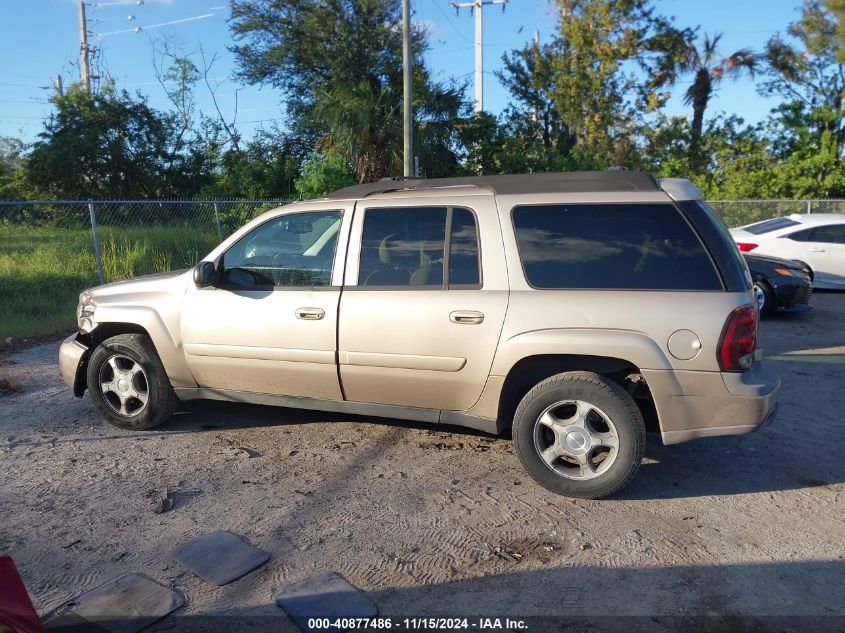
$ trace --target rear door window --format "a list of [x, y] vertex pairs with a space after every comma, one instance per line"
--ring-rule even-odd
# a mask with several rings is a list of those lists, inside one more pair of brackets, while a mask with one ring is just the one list
[[423, 289], [480, 287], [481, 279], [477, 226], [474, 214], [468, 209], [456, 207], [404, 207], [367, 209], [364, 218], [358, 282], [359, 286], [391, 286]]
[[480, 274], [480, 257], [476, 222], [473, 213], [467, 209], [459, 208], [452, 209], [449, 255], [449, 270], [448, 279], [449, 287], [462, 286], [475, 286], [481, 283]]
[[810, 241], [816, 242], [840, 244], [845, 244], [845, 224], [840, 225], [834, 225], [822, 226], [815, 228]]
[[693, 229], [672, 204], [574, 204], [570, 205], [536, 205], [515, 207], [512, 213], [519, 251], [526, 279], [532, 287], [547, 289], [603, 289], [716, 291], [723, 289], [721, 280], [708, 253]]

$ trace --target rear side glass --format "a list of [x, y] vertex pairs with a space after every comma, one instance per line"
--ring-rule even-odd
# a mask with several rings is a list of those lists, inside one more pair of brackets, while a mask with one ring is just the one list
[[776, 218], [774, 219], [766, 220], [743, 228], [744, 231], [756, 235], [760, 235], [781, 229], [799, 225], [800, 223], [788, 218]]
[[458, 285], [480, 285], [480, 274], [478, 236], [475, 218], [469, 210], [455, 207], [452, 212], [452, 221], [450, 237], [448, 282], [450, 287]]
[[695, 228], [715, 262], [728, 291], [733, 292], [745, 291], [751, 288], [752, 280], [745, 260], [740, 253], [734, 240], [725, 226], [707, 203], [701, 200], [679, 201], [678, 206], [682, 211], [687, 219]]
[[604, 289], [717, 291], [723, 289], [721, 280], [708, 254], [697, 235], [672, 204], [585, 204], [581, 205], [536, 205], [515, 207], [512, 213], [519, 251], [527, 281], [532, 287], [548, 289]]
[[839, 225], [830, 225], [817, 227], [814, 232], [810, 241], [828, 243], [845, 244], [845, 224]]

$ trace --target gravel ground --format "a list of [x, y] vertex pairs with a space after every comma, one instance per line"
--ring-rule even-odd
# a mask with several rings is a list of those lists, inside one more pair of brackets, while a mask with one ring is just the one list
[[[595, 502], [560, 498], [537, 486], [522, 470], [509, 441], [458, 429], [286, 409], [195, 402], [158, 430], [137, 434], [112, 428], [97, 417], [87, 397], [75, 400], [56, 374], [57, 341], [15, 353], [0, 370], [21, 385], [23, 392], [0, 398], [0, 552], [14, 557], [39, 613], [45, 617], [73, 597], [122, 573], [139, 572], [182, 591], [188, 599], [182, 615], [281, 613], [272, 603], [280, 587], [320, 572], [337, 570], [377, 602], [383, 615], [645, 616], [672, 629], [672, 616], [708, 615], [753, 616], [841, 616], [834, 621], [845, 627], [845, 503], [845, 463], [840, 443], [845, 433], [845, 293], [816, 293], [810, 313], [776, 315], [762, 325], [762, 342], [769, 364], [783, 379], [779, 415], [769, 428], [748, 436], [708, 439], [666, 448], [651, 436], [639, 477], [616, 499]], [[268, 565], [223, 588], [208, 585], [168, 558], [172, 548], [216, 528], [234, 531], [273, 554]], [[163, 493], [174, 501], [171, 510], [155, 513]], [[179, 628], [170, 617], [150, 630]], [[296, 630], [281, 615], [274, 630]]]

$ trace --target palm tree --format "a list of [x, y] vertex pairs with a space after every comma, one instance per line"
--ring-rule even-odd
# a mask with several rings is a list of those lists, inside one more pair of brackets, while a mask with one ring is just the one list
[[684, 104], [693, 106], [693, 116], [691, 128], [690, 155], [695, 160], [699, 153], [705, 112], [712, 96], [722, 79], [729, 77], [736, 79], [746, 71], [753, 77], [757, 60], [753, 52], [748, 49], [741, 49], [726, 57], [718, 58], [717, 49], [721, 34], [712, 37], [705, 35], [699, 47], [693, 42], [689, 42], [678, 66], [679, 73], [694, 72], [694, 79], [684, 96]]
[[384, 177], [401, 173], [402, 161], [402, 112], [401, 92], [398, 98], [389, 85], [374, 86], [372, 82], [363, 80], [357, 83], [340, 82], [321, 93], [314, 109], [315, 116], [330, 131], [317, 140], [316, 149], [322, 153], [341, 157], [345, 163], [351, 166], [359, 182], [374, 182]]

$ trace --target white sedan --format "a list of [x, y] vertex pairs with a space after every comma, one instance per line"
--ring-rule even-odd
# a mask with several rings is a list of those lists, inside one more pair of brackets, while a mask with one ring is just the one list
[[802, 261], [811, 269], [814, 288], [845, 289], [845, 214], [814, 214], [796, 215], [771, 219], [733, 229], [729, 231], [742, 252]]

